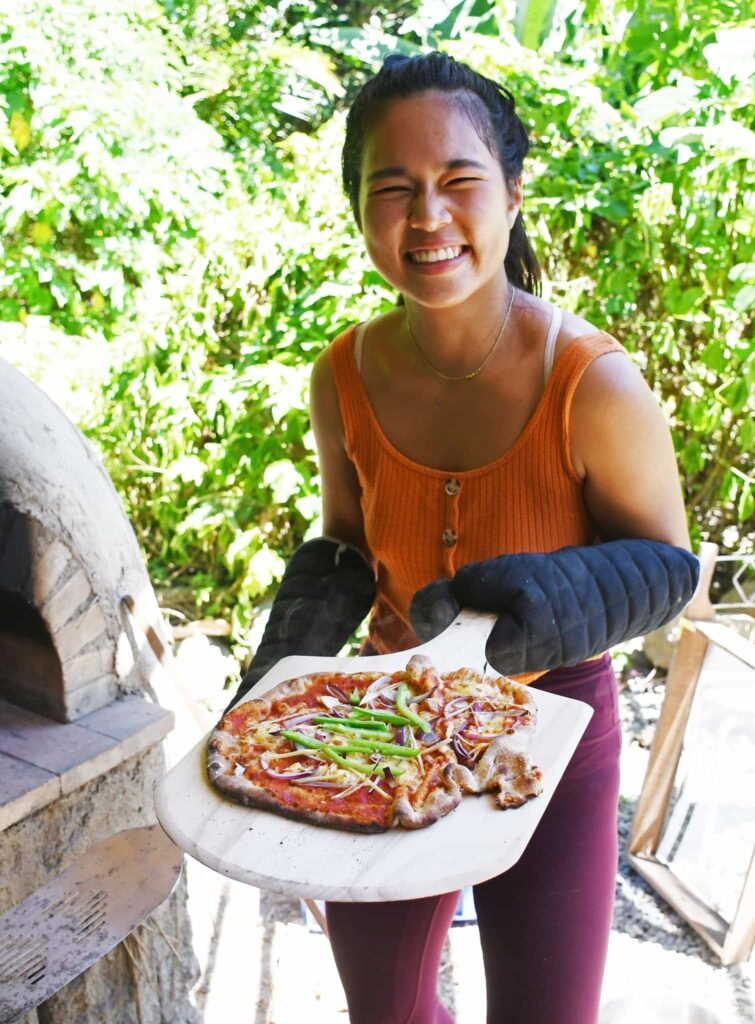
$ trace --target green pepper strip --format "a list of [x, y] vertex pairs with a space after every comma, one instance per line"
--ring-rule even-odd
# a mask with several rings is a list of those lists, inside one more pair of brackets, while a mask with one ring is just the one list
[[428, 733], [432, 731], [430, 724], [419, 715], [412, 711], [407, 705], [407, 700], [411, 693], [410, 689], [407, 684], [401, 682], [396, 692], [396, 707], [400, 714], [406, 718], [423, 732]]
[[358, 708], [349, 713], [349, 719], [353, 719], [356, 717], [362, 718], [364, 716], [373, 718], [377, 720], [389, 722], [403, 726], [412, 724], [410, 720], [405, 716], [401, 716], [393, 713], [380, 710], [363, 708]]
[[351, 694], [350, 693], [349, 701], [351, 705], [358, 705], [360, 700], [360, 694], [358, 689], [354, 688]]
[[350, 728], [371, 734], [378, 732], [390, 735], [388, 728], [384, 723], [375, 721], [357, 725], [354, 720], [325, 716], [315, 716], [311, 720], [318, 724], [328, 725], [332, 724], [339, 725], [345, 725], [349, 722], [355, 722]]
[[[385, 742], [382, 733], [376, 733], [374, 729], [360, 730], [356, 727], [351, 727], [344, 723], [322, 725], [323, 728], [332, 732], [354, 738], [349, 741], [365, 750], [385, 752], [388, 748], [398, 756], [416, 756], [414, 755], [407, 755], [406, 751], [412, 749], [396, 744]], [[392, 738], [388, 735], [388, 741]]]
[[[281, 735], [309, 749], [316, 749], [330, 760], [363, 774], [371, 775], [373, 774], [384, 775], [385, 768], [390, 768], [391, 773], [395, 776], [405, 773], [405, 769], [398, 766], [394, 768], [390, 766], [378, 766], [368, 767], [342, 757], [324, 742], [312, 739], [294, 732], [282, 731]], [[349, 750], [351, 745], [346, 744], [342, 749]]]
[[319, 749], [325, 745], [322, 741], [317, 740], [292, 731], [282, 730], [281, 735], [309, 749]]
[[[421, 755], [421, 750], [403, 747], [395, 744], [354, 739], [338, 747], [347, 752], [364, 752], [368, 753], [377, 752], [392, 756], [411, 758]], [[320, 749], [327, 744], [293, 732], [282, 731], [281, 735], [311, 749]]]
[[371, 767], [364, 766], [358, 763], [342, 757], [335, 752], [332, 747], [323, 746], [320, 751], [329, 759], [339, 764], [359, 772], [368, 776], [376, 775], [383, 776], [386, 768], [390, 767], [391, 775], [398, 776], [404, 773], [405, 769], [401, 767], [380, 766], [376, 765]]
[[346, 745], [355, 751], [372, 753], [377, 752], [390, 756], [409, 758], [417, 757], [421, 754], [421, 750], [417, 748], [410, 748], [395, 744], [377, 741], [363, 739], [350, 739]]

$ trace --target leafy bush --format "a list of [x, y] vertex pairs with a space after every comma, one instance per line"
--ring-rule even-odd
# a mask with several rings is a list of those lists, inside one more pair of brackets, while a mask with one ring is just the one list
[[283, 562], [271, 553], [288, 556], [319, 516], [318, 480], [307, 410], [308, 365], [333, 333], [344, 327], [355, 312], [365, 315], [379, 303], [393, 301], [358, 252], [343, 201], [332, 187], [334, 140], [342, 127], [334, 121], [323, 130], [318, 140], [294, 136], [286, 145], [294, 172], [286, 189], [285, 202], [262, 191], [249, 205], [255, 229], [255, 298], [242, 323], [227, 332], [212, 360], [205, 349], [188, 345], [181, 363], [150, 350], [122, 370], [108, 388], [105, 419], [95, 436], [110, 454], [111, 473], [137, 514], [146, 549], [154, 555], [153, 572], [165, 579], [189, 578], [200, 602], [217, 614], [233, 606], [237, 636], [243, 632], [253, 603], [281, 571]]

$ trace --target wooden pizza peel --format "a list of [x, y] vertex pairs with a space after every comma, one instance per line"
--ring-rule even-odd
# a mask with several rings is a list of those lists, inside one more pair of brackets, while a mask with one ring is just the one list
[[[359, 834], [293, 821], [273, 813], [244, 806], [227, 799], [208, 782], [205, 769], [206, 736], [160, 780], [155, 789], [155, 809], [162, 827], [181, 849], [210, 868], [226, 876], [278, 894], [300, 898], [355, 902], [375, 902], [425, 897], [462, 889], [504, 872], [517, 862], [533, 833], [593, 713], [589, 704], [533, 689], [538, 709], [537, 723], [528, 756], [543, 772], [544, 792], [518, 809], [503, 811], [496, 806], [493, 794], [466, 795], [456, 809], [433, 825], [419, 830], [394, 829], [378, 834]], [[486, 666], [484, 645], [496, 617], [464, 610], [437, 638], [410, 650], [377, 656], [342, 658], [295, 656], [282, 659], [260, 680], [246, 699], [261, 696], [280, 681], [315, 672], [391, 672], [403, 669], [413, 654], [428, 655], [441, 673], [468, 666], [482, 672]]]

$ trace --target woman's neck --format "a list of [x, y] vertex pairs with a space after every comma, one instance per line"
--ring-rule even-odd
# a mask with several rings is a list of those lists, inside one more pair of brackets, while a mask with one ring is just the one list
[[458, 306], [439, 308], [429, 307], [405, 298], [405, 316], [408, 321], [405, 342], [408, 348], [419, 349], [413, 353], [442, 373], [455, 376], [475, 371], [489, 355], [493, 346], [499, 347], [510, 329], [516, 306], [516, 295], [512, 285], [503, 277]]

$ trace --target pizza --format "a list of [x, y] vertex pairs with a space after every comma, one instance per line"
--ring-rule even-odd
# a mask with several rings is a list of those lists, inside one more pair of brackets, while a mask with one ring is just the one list
[[314, 673], [280, 683], [262, 697], [250, 699], [227, 712], [212, 733], [207, 748], [207, 777], [219, 790], [236, 801], [310, 823], [360, 832], [379, 832], [395, 827], [418, 828], [430, 825], [457, 807], [464, 795], [495, 792], [498, 808], [516, 808], [542, 791], [542, 772], [528, 762], [527, 749], [535, 728], [537, 710], [530, 689], [502, 676], [484, 676], [467, 667], [440, 676], [427, 657], [415, 654], [401, 672]]

